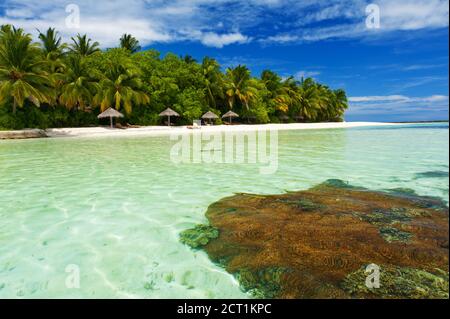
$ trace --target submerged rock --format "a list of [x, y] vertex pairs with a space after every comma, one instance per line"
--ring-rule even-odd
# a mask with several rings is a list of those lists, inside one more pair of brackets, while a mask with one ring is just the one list
[[[442, 201], [432, 197], [421, 197], [411, 192], [399, 194], [391, 192], [380, 192], [352, 186], [342, 181], [332, 180], [321, 184], [308, 190], [277, 195], [264, 195], [240, 194], [220, 200], [209, 207], [206, 215], [211, 225], [200, 225], [181, 234], [181, 241], [194, 248], [203, 248], [212, 260], [225, 268], [238, 279], [243, 290], [250, 292], [253, 296], [263, 298], [438, 298], [448, 295], [448, 209]], [[381, 266], [381, 285], [385, 289], [364, 291], [366, 275], [361, 276], [360, 269], [369, 263]], [[394, 289], [392, 282], [402, 284]]]
[[193, 248], [198, 248], [207, 244], [210, 240], [218, 237], [219, 233], [217, 229], [213, 227], [206, 225], [196, 225], [195, 228], [184, 231], [180, 234], [180, 241], [185, 244]]
[[415, 179], [426, 178], [448, 178], [449, 176], [449, 172], [447, 171], [428, 171], [426, 172], [418, 173], [415, 175]]

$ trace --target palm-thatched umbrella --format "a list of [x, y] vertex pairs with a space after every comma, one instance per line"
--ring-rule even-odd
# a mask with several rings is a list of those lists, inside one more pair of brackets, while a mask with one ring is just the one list
[[168, 126], [172, 125], [171, 124], [170, 121], [170, 117], [172, 116], [176, 116], [176, 117], [180, 116], [179, 114], [170, 108], [167, 108], [167, 109], [159, 114], [159, 116], [167, 116], [168, 118]]
[[231, 125], [232, 119], [232, 118], [236, 118], [240, 116], [236, 113], [230, 110], [231, 111], [229, 111], [222, 116], [222, 118], [229, 118], [229, 121]]
[[113, 128], [113, 117], [121, 118], [125, 116], [124, 115], [111, 107], [109, 108], [100, 114], [98, 116], [99, 120], [101, 118], [110, 118], [110, 127]]
[[210, 111], [209, 111], [203, 115], [202, 118], [202, 119], [209, 120], [210, 122], [215, 119], [216, 119], [220, 118], [214, 113]]

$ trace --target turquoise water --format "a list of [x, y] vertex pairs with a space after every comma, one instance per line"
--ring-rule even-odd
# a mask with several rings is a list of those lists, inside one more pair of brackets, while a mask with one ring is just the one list
[[[0, 298], [40, 298], [44, 297], [89, 298], [246, 298], [235, 279], [210, 261], [203, 252], [193, 251], [177, 241], [179, 232], [205, 221], [204, 213], [209, 204], [235, 192], [274, 193], [307, 188], [330, 178], [338, 178], [373, 189], [404, 187], [412, 188], [422, 195], [440, 196], [448, 201], [449, 182], [448, 178], [449, 164], [448, 124], [425, 124], [396, 127], [381, 127], [323, 130], [279, 131], [278, 171], [271, 175], [260, 174], [260, 164], [175, 163], [170, 160], [170, 151], [175, 142], [166, 137], [68, 138], [10, 141], [0, 141]], [[71, 281], [79, 272], [79, 287]]]

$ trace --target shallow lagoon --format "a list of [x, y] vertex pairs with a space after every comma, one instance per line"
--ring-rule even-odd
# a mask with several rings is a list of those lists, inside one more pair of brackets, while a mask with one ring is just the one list
[[[374, 189], [405, 187], [414, 189], [420, 195], [439, 196], [448, 201], [449, 182], [448, 178], [449, 164], [448, 124], [421, 124], [402, 126], [325, 130], [279, 131], [278, 171], [273, 175], [263, 175], [259, 173], [260, 164], [175, 164], [170, 159], [170, 149], [175, 142], [166, 137], [69, 138], [10, 141], [0, 141], [0, 298], [80, 297], [87, 298], [222, 298], [249, 297], [240, 290], [235, 279], [210, 261], [205, 253], [193, 251], [179, 242], [178, 236], [181, 231], [205, 221], [204, 213], [209, 204], [237, 192], [274, 194], [290, 190], [305, 189], [331, 178], [342, 179], [352, 184]], [[80, 276], [80, 288], [67, 289], [66, 282], [73, 269], [72, 264], [79, 268]]]

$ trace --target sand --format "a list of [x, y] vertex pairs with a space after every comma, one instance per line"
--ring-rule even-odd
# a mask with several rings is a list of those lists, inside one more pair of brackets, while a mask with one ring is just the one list
[[76, 128], [59, 128], [46, 130], [47, 137], [89, 137], [112, 136], [153, 136], [188, 133], [193, 131], [200, 132], [214, 132], [237, 131], [273, 130], [293, 130], [316, 129], [330, 129], [349, 128], [360, 127], [377, 126], [400, 125], [400, 124], [373, 122], [341, 122], [337, 123], [303, 123], [281, 124], [246, 125], [227, 125], [203, 126], [199, 129], [192, 130], [185, 126], [174, 127], [160, 126], [150, 126], [137, 128], [121, 129], [102, 127]]

